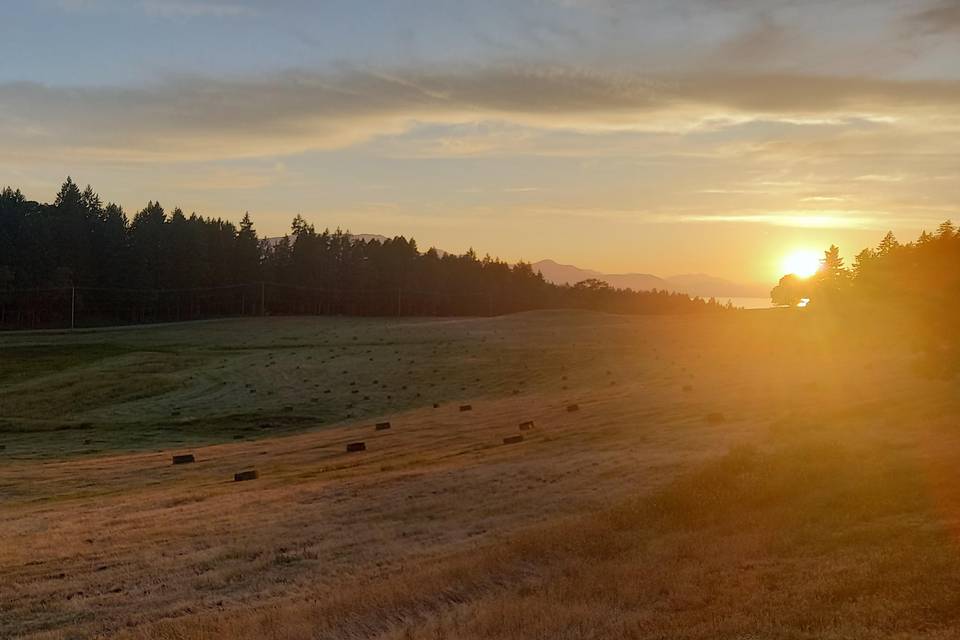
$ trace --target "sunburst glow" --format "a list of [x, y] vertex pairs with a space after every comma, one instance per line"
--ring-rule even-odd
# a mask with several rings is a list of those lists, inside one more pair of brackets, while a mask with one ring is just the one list
[[798, 250], [789, 254], [783, 259], [782, 266], [783, 273], [794, 274], [802, 278], [807, 278], [815, 274], [820, 269], [820, 253], [810, 250]]

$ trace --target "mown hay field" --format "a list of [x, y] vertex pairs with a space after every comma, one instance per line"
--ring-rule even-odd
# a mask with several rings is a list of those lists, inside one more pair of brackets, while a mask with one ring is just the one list
[[[760, 311], [697, 317], [623, 317], [573, 312], [537, 313], [486, 319], [263, 318], [93, 332], [0, 335], [0, 637], [249, 638], [946, 638], [958, 635], [960, 498], [957, 384], [917, 376], [910, 351], [881, 336], [823, 323], [803, 314]], [[256, 470], [253, 480], [234, 482], [235, 473]], [[188, 454], [195, 460], [174, 465], [172, 456]]]

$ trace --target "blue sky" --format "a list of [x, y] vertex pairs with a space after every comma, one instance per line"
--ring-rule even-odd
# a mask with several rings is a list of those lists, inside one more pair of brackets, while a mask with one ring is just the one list
[[549, 258], [609, 271], [709, 272], [739, 280], [770, 282], [784, 252], [839, 243], [851, 254], [889, 229], [908, 236], [955, 214], [960, 191], [960, 3], [954, 1], [890, 2], [523, 0], [478, 2], [393, 0], [338, 2], [209, 0], [12, 0], [4, 4], [0, 44], [0, 183], [21, 187], [31, 198], [50, 199], [67, 173], [133, 212], [149, 199], [235, 220], [249, 209], [261, 233], [282, 234], [298, 212], [319, 224], [362, 232], [415, 235], [422, 243], [460, 252], [470, 246], [513, 260]]

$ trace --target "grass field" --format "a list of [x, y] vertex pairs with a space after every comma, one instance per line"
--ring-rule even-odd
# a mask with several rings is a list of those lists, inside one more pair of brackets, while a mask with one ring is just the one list
[[[817, 323], [800, 314], [758, 311], [703, 317], [621, 317], [571, 312], [544, 312], [483, 320], [266, 318], [108, 331], [0, 335], [0, 637], [182, 639], [253, 638], [955, 638], [960, 632], [960, 482], [960, 400], [956, 382], [926, 380], [913, 373], [911, 353], [881, 336]], [[256, 468], [259, 480], [235, 483], [233, 473]], [[173, 466], [171, 455], [192, 452], [197, 463]], [[366, 451], [346, 453], [346, 443], [365, 441]]]

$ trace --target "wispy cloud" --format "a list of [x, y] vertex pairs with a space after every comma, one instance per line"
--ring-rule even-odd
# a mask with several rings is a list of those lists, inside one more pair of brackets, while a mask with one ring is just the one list
[[926, 35], [950, 33], [960, 31], [960, 4], [955, 0], [944, 0], [929, 6], [923, 7], [908, 15], [903, 24], [909, 29], [914, 29], [921, 34]]
[[[259, 77], [233, 79], [173, 76], [145, 88], [63, 88], [22, 82], [0, 85], [0, 126], [8, 152], [86, 153], [93, 157], [133, 158], [226, 157], [237, 155], [274, 155], [316, 149], [343, 147], [379, 135], [403, 132], [417, 123], [512, 122], [519, 125], [585, 131], [643, 130], [648, 127], [681, 130], [714, 114], [727, 112], [732, 119], [780, 116], [790, 120], [815, 115], [831, 127], [855, 110], [883, 118], [922, 108], [947, 117], [960, 107], [960, 82], [918, 81], [912, 82], [806, 76], [687, 75], [667, 78], [593, 72], [581, 69], [509, 67], [379, 72], [356, 70], [334, 73], [290, 72]], [[484, 152], [484, 139], [450, 139], [446, 143], [452, 153]]]
[[815, 211], [787, 211], [766, 213], [744, 214], [688, 215], [682, 217], [682, 221], [687, 222], [747, 223], [810, 229], [870, 229], [881, 228], [890, 221], [889, 214], [885, 212], [872, 212], [837, 210], [817, 210]]

